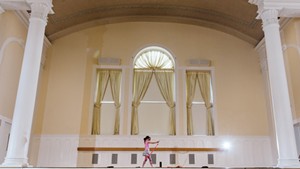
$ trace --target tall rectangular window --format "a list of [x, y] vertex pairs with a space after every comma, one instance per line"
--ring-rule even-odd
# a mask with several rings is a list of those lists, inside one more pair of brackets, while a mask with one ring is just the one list
[[214, 127], [213, 112], [213, 95], [212, 78], [211, 71], [203, 70], [187, 70], [186, 73], [186, 94], [187, 102], [186, 100], [187, 109], [186, 107], [187, 113], [187, 135], [214, 135], [215, 133]]
[[120, 100], [121, 92], [121, 82], [122, 70], [118, 69], [97, 69], [96, 74], [97, 74], [96, 85], [93, 110], [92, 133], [93, 135], [97, 135], [101, 134], [105, 135], [112, 135], [112, 134], [116, 135], [120, 134], [120, 110], [121, 104]]

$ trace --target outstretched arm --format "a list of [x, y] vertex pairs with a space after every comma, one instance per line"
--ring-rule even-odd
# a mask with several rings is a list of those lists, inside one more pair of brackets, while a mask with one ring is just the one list
[[150, 141], [147, 143], [152, 144], [158, 144], [160, 142], [158, 141]]

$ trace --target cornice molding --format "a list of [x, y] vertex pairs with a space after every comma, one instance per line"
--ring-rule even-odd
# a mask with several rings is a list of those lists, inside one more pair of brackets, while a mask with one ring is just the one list
[[287, 18], [283, 17], [279, 19], [280, 30], [284, 29], [292, 19], [291, 18]]
[[6, 10], [30, 10], [30, 5], [25, 1], [27, 0], [1, 0], [0, 3], [1, 7]]
[[[110, 17], [118, 17], [119, 15], [113, 13], [115, 12], [120, 13], [120, 11], [134, 11], [138, 10], [138, 12], [130, 16], [138, 15], [149, 16], [149, 14], [146, 15], [144, 11], [151, 10], [156, 11], [155, 15], [160, 16], [170, 16], [183, 17], [181, 18], [187, 17], [189, 18], [193, 16], [192, 13], [198, 14], [200, 13], [213, 18], [222, 18], [222, 19], [238, 25], [242, 25], [247, 27], [251, 27], [251, 28], [257, 24], [257, 21], [250, 22], [246, 20], [242, 20], [238, 17], [234, 15], [231, 15], [224, 13], [211, 9], [199, 8], [193, 7], [189, 7], [173, 5], [164, 5], [142, 4], [136, 5], [117, 5], [106, 7], [98, 7], [83, 9], [77, 12], [66, 15], [62, 17], [51, 16], [50, 22], [54, 24], [59, 24], [83, 17], [87, 15], [91, 15], [101, 13], [105, 13], [110, 12], [109, 16], [103, 16], [103, 18]], [[166, 11], [181, 11], [173, 15], [165, 15]], [[198, 18], [194, 17], [194, 19], [205, 19], [203, 18]], [[102, 19], [99, 16], [98, 19]], [[198, 17], [203, 17], [202, 15]], [[131, 15], [126, 15], [129, 16]]]
[[144, 17], [138, 16], [126, 16], [124, 17], [118, 17], [106, 18], [94, 20], [87, 22], [63, 29], [62, 30], [48, 36], [48, 38], [52, 41], [53, 41], [71, 33], [82, 30], [88, 28], [101, 25], [119, 23], [128, 22], [129, 19], [131, 23], [132, 22], [138, 22], [142, 21], [153, 22], [164, 22], [175, 23], [188, 24], [210, 28], [218, 31], [226, 33], [239, 38], [245, 41], [254, 46], [258, 43], [258, 41], [252, 37], [241, 32], [228, 26], [205, 20], [196, 19], [190, 18], [189, 19], [185, 18], [176, 17], [158, 16], [142, 16]]
[[44, 4], [46, 6], [50, 7], [49, 14], [54, 14], [53, 10], [52, 9], [53, 5], [52, 4], [52, 0], [0, 0], [0, 5], [2, 9], [9, 10], [31, 10], [31, 4], [37, 4], [35, 3]]
[[[255, 17], [256, 8], [245, 2], [241, 3], [246, 10], [247, 15], [243, 16], [217, 8], [209, 8], [209, 3], [205, 6], [201, 6], [183, 5], [178, 2], [173, 2], [170, 0], [166, 3], [154, 3], [134, 2], [138, 0], [135, 0], [130, 3], [123, 3], [109, 2], [106, 4], [95, 3], [94, 7], [88, 4], [86, 8], [77, 7], [83, 2], [74, 1], [77, 10], [70, 9], [66, 12], [62, 12], [64, 8], [59, 5], [70, 5], [70, 2], [60, 3], [56, 4], [56, 9], [59, 15], [50, 15], [48, 21], [49, 26], [47, 28], [46, 33], [51, 41], [67, 34], [73, 30], [78, 30], [87, 28], [91, 26], [108, 24], [112, 23], [133, 22], [161, 22], [180, 23], [206, 27], [218, 30], [233, 35], [254, 45], [260, 40], [263, 34], [261, 29], [261, 21], [254, 19]], [[232, 8], [238, 12], [244, 12], [239, 9]], [[225, 28], [224, 31], [221, 29]]]
[[247, 1], [251, 4], [257, 5], [258, 7], [258, 14], [257, 19], [261, 19], [261, 14], [266, 10], [278, 10], [279, 14], [277, 15], [280, 17], [300, 17], [300, 1], [298, 0], [249, 0]]
[[18, 10], [14, 11], [14, 13], [19, 19], [26, 28], [28, 29], [29, 23], [29, 16], [28, 12], [24, 11], [23, 11]]

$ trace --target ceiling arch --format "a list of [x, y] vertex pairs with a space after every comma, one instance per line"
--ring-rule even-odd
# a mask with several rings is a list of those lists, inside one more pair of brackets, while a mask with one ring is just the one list
[[247, 0], [53, 0], [55, 15], [49, 15], [48, 24], [46, 30], [46, 35], [50, 40], [54, 40], [70, 33], [90, 27], [98, 25], [103, 25], [112, 23], [131, 22], [137, 22], [141, 21], [146, 22], [169, 22], [196, 25], [215, 29], [233, 35], [246, 41], [254, 45], [258, 43], [263, 37], [260, 20], [255, 19], [257, 10], [257, 6], [249, 4]]

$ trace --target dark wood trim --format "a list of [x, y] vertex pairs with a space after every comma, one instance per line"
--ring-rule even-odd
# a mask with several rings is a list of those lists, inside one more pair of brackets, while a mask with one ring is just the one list
[[[77, 150], [80, 151], [143, 151], [144, 149], [145, 148], [135, 147], [78, 147]], [[158, 147], [160, 148], [156, 148], [155, 151], [201, 151], [205, 152], [220, 151], [224, 151], [224, 149], [220, 148], [189, 148], [169, 147]]]

